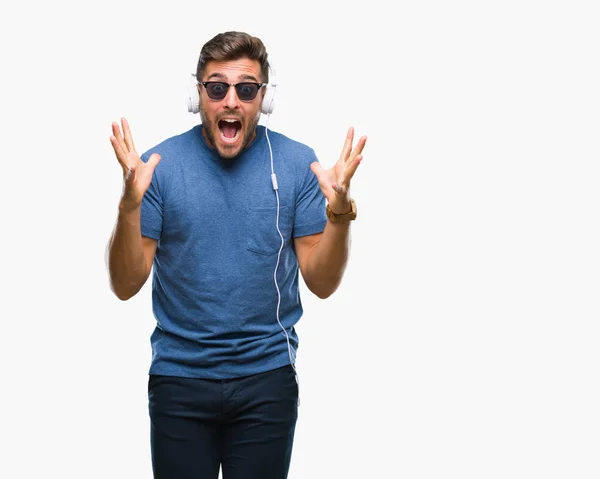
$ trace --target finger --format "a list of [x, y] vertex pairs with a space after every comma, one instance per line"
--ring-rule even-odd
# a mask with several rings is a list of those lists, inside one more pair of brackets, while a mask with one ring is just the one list
[[154, 171], [154, 170], [158, 164], [160, 162], [161, 158], [160, 154], [154, 153], [149, 157], [149, 158], [146, 164], [150, 166], [152, 171]]
[[117, 141], [122, 151], [126, 154], [128, 150], [123, 138], [120, 127], [119, 127], [118, 123], [114, 122], [113, 121], [112, 126], [113, 135]]
[[314, 162], [310, 164], [310, 168], [313, 173], [317, 176], [317, 179], [322, 174], [324, 170], [320, 164], [319, 162]]
[[346, 160], [347, 163], [352, 162], [357, 155], [361, 154], [363, 150], [366, 143], [367, 138], [366, 136], [362, 136], [359, 140], [357, 144], [354, 148], [352, 152], [348, 157]]
[[135, 178], [135, 168], [133, 167], [129, 167], [125, 175], [125, 179], [126, 183], [132, 183]]
[[126, 154], [123, 150], [117, 138], [113, 134], [110, 138], [110, 141], [116, 156], [119, 163], [123, 168], [126, 171], [129, 167]]
[[135, 151], [135, 147], [130, 128], [126, 118], [123, 117], [121, 120], [124, 137], [124, 139], [129, 151]]
[[348, 188], [339, 183], [335, 183], [331, 185], [333, 189], [339, 196], [346, 196], [347, 189]]
[[346, 161], [348, 156], [351, 152], [354, 135], [354, 127], [349, 127], [340, 156], [340, 159]]
[[329, 188], [331, 181], [330, 176], [328, 171], [323, 168], [319, 162], [313, 162], [310, 166], [311, 170], [317, 179], [318, 183], [321, 188]]
[[[348, 188], [350, 181], [359, 165], [363, 159], [362, 153], [356, 154], [355, 150], [352, 155], [351, 154], [348, 161], [345, 165], [344, 171], [339, 178], [338, 183]], [[366, 137], [363, 136], [364, 140], [361, 145], [359, 140], [359, 145], [357, 145], [357, 149], [363, 150], [361, 149], [364, 148], [364, 141], [366, 141]]]
[[344, 173], [344, 180], [345, 184], [349, 183], [359, 165], [362, 161], [363, 159], [363, 155], [359, 153], [347, 167]]

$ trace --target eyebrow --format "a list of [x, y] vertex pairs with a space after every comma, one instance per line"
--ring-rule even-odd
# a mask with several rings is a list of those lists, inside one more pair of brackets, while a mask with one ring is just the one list
[[[239, 78], [240, 81], [250, 81], [257, 82], [258, 84], [259, 81], [254, 75], [246, 74], [242, 74]], [[215, 79], [226, 81], [228, 77], [224, 74], [220, 73], [212, 73], [212, 74], [208, 76], [208, 80]]]

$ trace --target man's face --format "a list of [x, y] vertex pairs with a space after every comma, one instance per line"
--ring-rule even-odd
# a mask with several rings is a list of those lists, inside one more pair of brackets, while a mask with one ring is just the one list
[[[240, 100], [235, 87], [230, 86], [223, 99], [211, 99], [205, 86], [198, 85], [200, 100], [199, 112], [202, 120], [204, 137], [210, 146], [216, 149], [222, 158], [230, 159], [235, 157], [254, 140], [260, 115], [260, 105], [265, 92], [265, 88], [260, 88], [254, 100], [244, 101]], [[243, 82], [262, 83], [259, 61], [244, 58], [231, 61], [211, 61], [207, 63], [201, 82], [223, 82], [227, 84], [235, 84]], [[209, 88], [214, 88], [218, 92], [223, 91], [223, 86], [217, 85]]]

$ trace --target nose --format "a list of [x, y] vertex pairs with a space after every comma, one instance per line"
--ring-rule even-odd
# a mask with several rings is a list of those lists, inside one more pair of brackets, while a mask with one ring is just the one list
[[234, 86], [230, 86], [223, 101], [224, 102], [226, 107], [231, 109], [235, 109], [240, 107], [240, 101], [237, 95], [237, 94], [236, 90]]

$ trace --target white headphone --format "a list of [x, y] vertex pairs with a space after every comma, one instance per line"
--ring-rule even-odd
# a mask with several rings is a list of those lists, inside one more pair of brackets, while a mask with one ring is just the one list
[[[277, 83], [273, 69], [269, 65], [270, 77], [270, 81], [266, 88], [266, 91], [261, 104], [261, 112], [266, 115], [269, 115], [273, 112], [275, 104], [275, 95]], [[199, 105], [200, 99], [198, 89], [198, 82], [195, 74], [191, 74], [188, 89], [188, 96], [187, 105], [188, 111], [195, 114], [199, 112]]]

